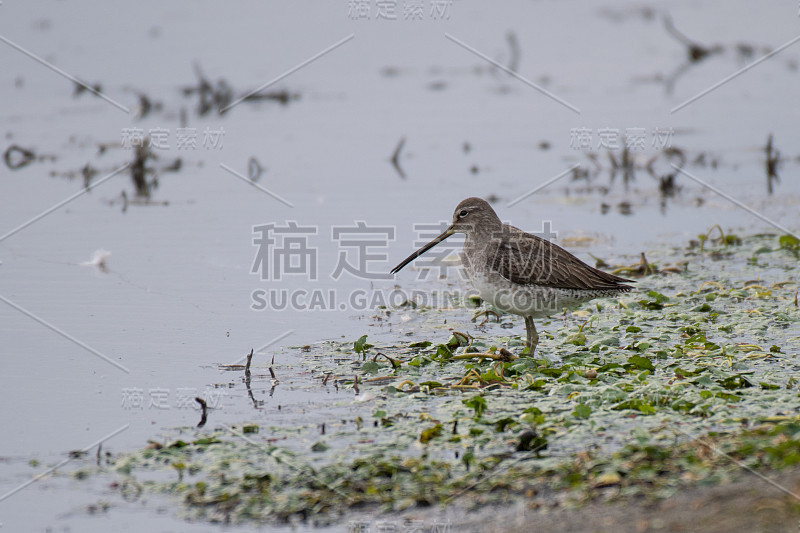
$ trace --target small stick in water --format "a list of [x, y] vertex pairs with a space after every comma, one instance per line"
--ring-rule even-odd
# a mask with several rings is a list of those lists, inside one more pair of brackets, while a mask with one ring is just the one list
[[250, 374], [250, 368], [253, 355], [254, 351], [251, 347], [251, 350], [247, 357], [245, 368], [245, 372], [246, 374]]
[[200, 421], [196, 427], [202, 427], [206, 424], [207, 418], [207, 404], [204, 399], [196, 396], [195, 400], [201, 407], [202, 412]]
[[403, 170], [400, 164], [400, 154], [404, 146], [406, 141], [405, 137], [400, 139], [400, 140], [394, 151], [392, 156], [390, 160], [393, 166], [398, 173], [401, 178], [404, 179], [406, 178], [405, 172]]

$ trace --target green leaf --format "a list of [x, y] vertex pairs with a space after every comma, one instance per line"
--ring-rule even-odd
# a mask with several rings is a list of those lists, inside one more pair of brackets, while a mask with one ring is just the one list
[[752, 387], [753, 385], [747, 378], [744, 374], [737, 374], [721, 380], [716, 380], [720, 385], [729, 390], [739, 389]]
[[669, 297], [655, 291], [651, 290], [646, 294], [651, 300], [641, 300], [638, 302], [641, 307], [648, 310], [660, 310], [664, 307], [663, 303], [669, 300]]
[[540, 390], [544, 388], [547, 383], [546, 380], [542, 379], [536, 379], [528, 385], [527, 389], [532, 390]]
[[448, 340], [446, 344], [447, 347], [453, 349], [463, 346], [467, 346], [469, 343], [469, 339], [462, 334], [452, 334]]
[[588, 405], [582, 404], [578, 404], [572, 414], [577, 418], [582, 419], [588, 419], [592, 411]]
[[652, 363], [648, 358], [636, 355], [632, 355], [628, 360], [626, 367], [627, 369], [630, 366], [637, 369], [654, 371], [652, 370], [656, 370]]
[[[199, 438], [194, 441], [193, 440], [193, 444], [199, 446], [207, 446], [213, 444], [221, 443], [222, 441], [214, 437], [205, 437], [203, 438]], [[177, 443], [183, 443], [184, 446], [186, 444], [181, 441], [177, 441]], [[184, 447], [182, 446], [174, 446], [177, 447]]]
[[656, 409], [650, 404], [643, 401], [637, 405], [637, 409], [642, 413], [647, 415], [651, 415], [656, 413]]
[[741, 245], [741, 238], [734, 234], [729, 234], [725, 235], [724, 240], [725, 245]]
[[437, 350], [434, 359], [441, 361], [445, 361], [450, 359], [453, 355], [452, 350], [451, 352], [450, 348], [446, 345], [441, 344], [437, 346]]
[[540, 425], [545, 422], [545, 417], [541, 410], [535, 407], [531, 407], [526, 409], [525, 409], [519, 419], [520, 422], [528, 424], [532, 426]]
[[367, 335], [364, 335], [354, 342], [354, 351], [358, 354], [362, 354], [366, 352], [366, 350], [373, 347], [371, 344], [366, 344]]
[[318, 441], [312, 445], [311, 450], [314, 452], [323, 452], [329, 449], [331, 447], [322, 441]]
[[623, 368], [623, 366], [617, 363], [608, 363], [596, 369], [598, 373], [606, 372], [613, 369], [619, 368]]
[[619, 338], [615, 336], [609, 336], [603, 338], [596, 342], [591, 345], [589, 351], [593, 353], [598, 353], [601, 347], [605, 346], [609, 346], [614, 347], [619, 346]]
[[442, 434], [443, 429], [441, 424], [435, 424], [434, 426], [427, 428], [421, 432], [419, 439], [421, 443], [426, 444], [432, 439]]
[[496, 431], [499, 432], [503, 432], [509, 427], [516, 424], [516, 421], [509, 417], [505, 417], [497, 420], [493, 423]]
[[585, 334], [581, 333], [570, 334], [564, 341], [567, 344], [572, 344], [578, 346], [584, 346], [586, 343], [586, 338]]
[[424, 366], [431, 363], [431, 359], [427, 357], [420, 355], [416, 355], [412, 360], [407, 363], [409, 367], [410, 366], [415, 367]]
[[800, 239], [792, 235], [787, 234], [779, 237], [779, 244], [781, 248], [786, 249], [792, 251], [800, 251]]
[[471, 398], [463, 400], [464, 405], [474, 410], [476, 417], [480, 417], [485, 411], [487, 407], [487, 403], [484, 397], [479, 395], [477, 395]]
[[653, 290], [649, 290], [647, 294], [651, 299], [659, 303], [667, 302], [670, 298], [666, 296]]
[[365, 373], [374, 373], [378, 371], [379, 371], [380, 367], [378, 363], [373, 361], [369, 361], [364, 363], [361, 367], [361, 371]]
[[[656, 409], [646, 401], [640, 398], [633, 398], [620, 403], [612, 407], [613, 410], [628, 410], [626, 409], [636, 410], [646, 415], [651, 415], [656, 413]], [[708, 392], [707, 390], [702, 392]]]
[[741, 398], [735, 394], [723, 392], [717, 392], [714, 396], [721, 399], [734, 402], [737, 402], [741, 400]]
[[554, 377], [558, 377], [564, 372], [559, 368], [541, 368], [538, 372], [546, 376]]
[[410, 349], [411, 348], [425, 348], [432, 345], [433, 344], [429, 341], [418, 341], [420, 342], [416, 342], [409, 344]]

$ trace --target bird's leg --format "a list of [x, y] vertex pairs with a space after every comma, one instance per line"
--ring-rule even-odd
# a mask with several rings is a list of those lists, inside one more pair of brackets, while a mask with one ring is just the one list
[[532, 317], [528, 316], [524, 316], [526, 328], [527, 338], [526, 345], [528, 349], [528, 356], [533, 356], [535, 350], [538, 343], [538, 334]]

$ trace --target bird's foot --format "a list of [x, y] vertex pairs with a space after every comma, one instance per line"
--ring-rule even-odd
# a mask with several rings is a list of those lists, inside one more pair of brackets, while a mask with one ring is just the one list
[[498, 313], [492, 310], [486, 309], [475, 314], [471, 320], [472, 322], [476, 322], [477, 318], [481, 316], [485, 317], [483, 321], [478, 326], [482, 326], [486, 324], [489, 320], [491, 315], [495, 316], [497, 322], [501, 321]]

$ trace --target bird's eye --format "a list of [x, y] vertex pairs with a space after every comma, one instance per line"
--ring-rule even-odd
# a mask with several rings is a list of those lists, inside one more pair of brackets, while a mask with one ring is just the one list
[[464, 209], [460, 211], [458, 215], [459, 218], [463, 218], [463, 217], [467, 216], [468, 212], [466, 209]]

